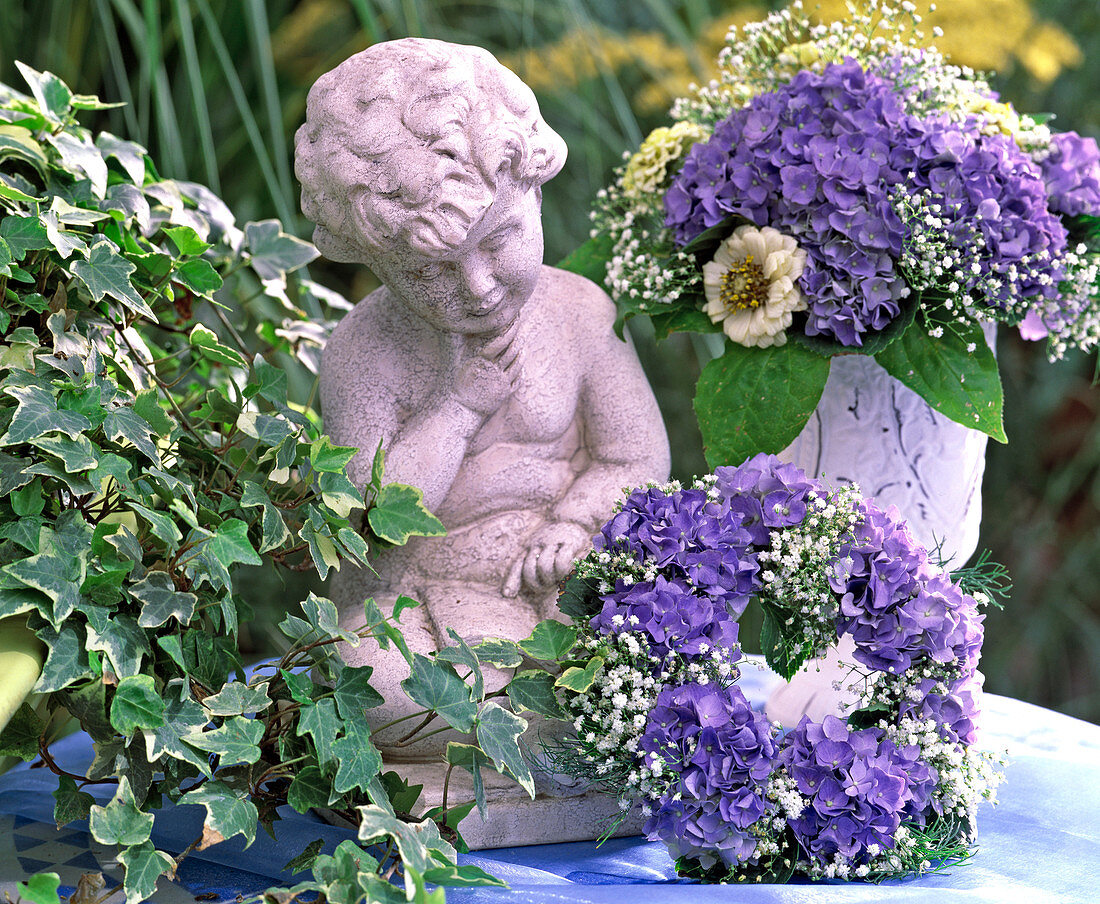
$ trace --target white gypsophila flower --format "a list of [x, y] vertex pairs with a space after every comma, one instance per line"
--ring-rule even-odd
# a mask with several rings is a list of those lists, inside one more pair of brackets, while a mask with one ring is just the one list
[[713, 259], [703, 266], [704, 290], [707, 301], [704, 310], [714, 323], [721, 323], [724, 331], [733, 342], [750, 347], [780, 346], [786, 343], [786, 329], [791, 325], [794, 312], [806, 309], [807, 305], [796, 285], [805, 265], [806, 254], [793, 239], [770, 227], [759, 228], [746, 225], [738, 228], [719, 246]]

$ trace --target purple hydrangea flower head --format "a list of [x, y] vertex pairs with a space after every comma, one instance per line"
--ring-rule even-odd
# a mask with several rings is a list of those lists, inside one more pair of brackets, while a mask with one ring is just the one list
[[830, 715], [817, 724], [804, 717], [796, 728], [784, 737], [777, 761], [790, 774], [807, 803], [800, 815], [787, 821], [804, 850], [821, 863], [829, 862], [837, 852], [856, 865], [870, 859], [868, 848], [873, 844], [882, 849], [893, 849], [893, 836], [904, 818], [922, 819], [938, 779], [936, 771], [922, 762], [916, 745], [899, 749], [877, 729], [850, 730], [845, 721]]
[[899, 715], [903, 718], [909, 716], [921, 719], [934, 719], [941, 734], [947, 741], [957, 741], [970, 746], [977, 740], [977, 721], [980, 714], [981, 695], [984, 678], [981, 672], [973, 669], [961, 673], [945, 688], [930, 677], [921, 679], [915, 685], [921, 696], [917, 699], [909, 698], [902, 701]]
[[1042, 174], [1050, 199], [1050, 209], [1071, 216], [1083, 215], [1100, 216], [1100, 150], [1095, 139], [1070, 132], [1052, 134], [1049, 154], [1041, 163]]
[[768, 546], [769, 529], [787, 527], [800, 524], [805, 517], [809, 498], [822, 492], [820, 483], [810, 478], [795, 465], [781, 461], [777, 456], [759, 453], [738, 467], [718, 467], [715, 472], [717, 489], [727, 508], [741, 515], [741, 524], [749, 533], [754, 544], [758, 546]]
[[766, 718], [753, 710], [738, 687], [688, 684], [662, 691], [651, 713], [640, 746], [647, 763], [662, 763], [675, 777], [643, 827], [650, 840], [663, 840], [674, 857], [686, 856], [698, 860], [706, 869], [720, 861], [729, 866], [749, 859], [756, 850], [756, 839], [749, 830], [766, 812], [765, 788], [777, 748]]
[[[694, 145], [665, 197], [666, 222], [682, 245], [733, 214], [793, 236], [808, 255], [798, 286], [809, 305], [804, 326], [806, 334], [827, 336], [847, 346], [862, 346], [866, 334], [881, 330], [898, 316], [909, 292], [897, 265], [911, 228], [896, 215], [890, 193], [901, 185], [912, 191], [931, 190], [943, 203], [960, 247], [970, 247], [970, 233], [976, 223], [987, 246], [973, 284], [992, 276], [1005, 276], [1003, 292], [984, 301], [999, 308], [1007, 302], [1013, 280], [1020, 296], [1054, 296], [1058, 286], [1030, 276], [1022, 263], [1033, 256], [1057, 257], [1065, 247], [1066, 231], [1047, 208], [1046, 189], [1039, 169], [1008, 136], [981, 134], [976, 118], [960, 123], [941, 117], [920, 118], [907, 114], [894, 77], [866, 72], [852, 59], [825, 67], [823, 72], [802, 71], [787, 84], [756, 98], [718, 124], [708, 140]], [[1070, 156], [1075, 165], [1088, 155], [1075, 145]], [[1087, 195], [1089, 190], [1075, 186], [1072, 191]]]

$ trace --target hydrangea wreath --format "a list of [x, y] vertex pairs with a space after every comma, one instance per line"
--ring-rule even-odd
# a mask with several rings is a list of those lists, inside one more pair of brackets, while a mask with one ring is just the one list
[[[737, 468], [723, 468], [685, 488], [675, 483], [630, 492], [563, 588], [559, 604], [579, 628], [577, 673], [587, 676], [564, 701], [576, 735], [549, 750], [556, 768], [596, 782], [619, 796], [624, 810], [640, 805], [649, 839], [664, 841], [682, 873], [710, 881], [785, 880], [795, 876], [880, 879], [924, 872], [966, 857], [974, 838], [976, 805], [995, 796], [998, 759], [974, 746], [982, 678], [977, 668], [984, 629], [979, 607], [990, 600], [968, 577], [963, 583], [951, 580], [912, 537], [896, 509], [882, 510], [852, 487], [830, 489], [792, 465], [761, 453]], [[785, 734], [751, 706], [738, 686], [738, 618], [754, 598], [764, 610], [761, 641], [768, 663], [788, 678], [809, 658], [851, 636], [861, 697], [846, 717], [802, 722]]]
[[[982, 324], [1015, 325], [1026, 339], [1047, 339], [1050, 356], [1095, 348], [1100, 337], [1100, 154], [1095, 139], [1049, 129], [1043, 118], [1019, 114], [972, 71], [951, 64], [922, 38], [912, 3], [853, 2], [848, 20], [814, 25], [799, 2], [741, 30], [732, 28], [719, 60], [720, 78], [675, 103], [672, 123], [651, 133], [597, 199], [592, 239], [564, 264], [606, 282], [624, 320], [639, 314], [651, 316], [659, 338], [675, 330], [725, 334], [724, 353], [703, 370], [695, 405], [711, 465], [734, 463], [757, 451], [779, 451], [793, 440], [818, 404], [834, 354], [871, 355], [884, 369], [948, 417], [1004, 442], [997, 363], [982, 332]], [[767, 388], [732, 405], [726, 388], [747, 383]]]

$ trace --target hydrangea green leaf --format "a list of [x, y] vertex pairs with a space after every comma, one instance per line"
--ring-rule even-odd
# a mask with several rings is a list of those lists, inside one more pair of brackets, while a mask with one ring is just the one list
[[284, 232], [280, 223], [275, 219], [249, 223], [245, 226], [246, 248], [253, 268], [262, 280], [278, 279], [284, 274], [307, 264], [318, 256], [318, 252], [314, 246]]
[[155, 322], [156, 316], [133, 287], [129, 279], [136, 269], [135, 265], [121, 255], [114, 243], [104, 238], [97, 238], [88, 250], [86, 259], [74, 261], [71, 267], [72, 273], [84, 283], [95, 301], [100, 301], [106, 296], [113, 298], [134, 312]]
[[374, 534], [387, 542], [397, 545], [404, 545], [411, 536], [444, 536], [446, 531], [442, 523], [423, 504], [423, 493], [420, 489], [401, 484], [391, 483], [383, 487], [376, 497], [373, 505], [367, 512], [368, 523]]
[[982, 432], [1002, 443], [1007, 442], [1003, 426], [1003, 392], [996, 359], [979, 324], [951, 324], [940, 338], [932, 339], [919, 323], [877, 354], [874, 358], [890, 375], [922, 397], [933, 409], [962, 425]]
[[115, 796], [106, 806], [93, 805], [90, 810], [89, 829], [93, 837], [102, 844], [125, 846], [139, 845], [149, 839], [154, 821], [153, 813], [144, 813], [137, 807], [129, 780], [126, 776], [121, 776]]
[[498, 772], [504, 774], [506, 770], [534, 799], [535, 794], [534, 781], [519, 744], [519, 739], [528, 726], [526, 720], [506, 710], [492, 700], [483, 703], [477, 721], [477, 736], [478, 744], [487, 756], [493, 760]]
[[573, 626], [564, 624], [555, 620], [544, 620], [535, 627], [530, 637], [519, 642], [519, 647], [531, 658], [541, 660], [557, 660], [563, 658], [575, 644], [578, 630]]
[[477, 707], [471, 698], [471, 690], [459, 676], [451, 664], [415, 653], [411, 664], [410, 677], [400, 683], [410, 698], [427, 709], [435, 712], [454, 728], [464, 732], [472, 730], [477, 713]]
[[111, 704], [110, 717], [111, 723], [120, 734], [127, 737], [136, 729], [155, 729], [163, 724], [166, 710], [166, 702], [157, 692], [152, 675], [128, 675], [120, 680]]
[[208, 731], [193, 732], [182, 738], [186, 743], [196, 748], [218, 756], [222, 767], [234, 765], [241, 763], [250, 764], [257, 762], [261, 754], [258, 744], [263, 737], [265, 726], [262, 721], [236, 716], [226, 720], [222, 726]]
[[584, 277], [601, 286], [605, 283], [606, 276], [606, 267], [612, 255], [614, 243], [610, 234], [604, 230], [587, 240], [556, 264], [557, 268], [569, 271]]
[[333, 790], [338, 794], [344, 794], [355, 788], [367, 789], [380, 772], [382, 765], [382, 758], [370, 737], [370, 730], [364, 719], [354, 719], [345, 723], [345, 735], [333, 743], [332, 750], [339, 764], [333, 783]]
[[694, 406], [703, 438], [707, 462], [712, 467], [737, 464], [759, 452], [776, 453], [789, 445], [801, 431], [818, 404], [829, 373], [830, 360], [794, 343], [768, 348], [747, 348], [728, 341], [725, 353], [707, 364], [697, 383]]
[[257, 807], [251, 801], [242, 799], [240, 794], [221, 781], [214, 780], [184, 794], [179, 801], [183, 805], [195, 804], [203, 806], [206, 810], [205, 827], [220, 836], [220, 840], [225, 840], [238, 835], [244, 836], [246, 848], [254, 841], [258, 819]]
[[175, 860], [169, 855], [154, 848], [150, 841], [139, 845], [125, 849], [119, 853], [118, 860], [125, 866], [124, 888], [127, 904], [137, 904], [149, 898], [155, 893], [158, 879], [175, 868]]

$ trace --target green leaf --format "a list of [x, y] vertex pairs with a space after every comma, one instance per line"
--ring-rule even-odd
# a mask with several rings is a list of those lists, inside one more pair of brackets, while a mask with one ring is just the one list
[[309, 869], [325, 845], [325, 839], [318, 838], [308, 844], [301, 854], [298, 855], [283, 866], [283, 872], [295, 874], [303, 871]]
[[[663, 310], [650, 312], [650, 318], [653, 325], [656, 339], [660, 341], [665, 339], [674, 332], [722, 333], [722, 326], [711, 321], [708, 315], [694, 307], [681, 306], [668, 311]], [[685, 298], [681, 300], [681, 305], [689, 299]]]
[[0, 733], [0, 756], [14, 756], [26, 762], [36, 759], [39, 754], [39, 739], [46, 727], [45, 723], [28, 703], [22, 702]]
[[539, 623], [533, 631], [531, 636], [519, 643], [520, 648], [533, 659], [555, 661], [564, 657], [574, 645], [577, 635], [576, 627], [553, 620], [546, 620]]
[[214, 780], [184, 794], [178, 802], [182, 805], [194, 804], [203, 806], [206, 810], [205, 827], [220, 836], [224, 840], [239, 835], [244, 836], [246, 848], [254, 841], [258, 820], [258, 812], [256, 806], [250, 800], [242, 799], [240, 793], [231, 788], [223, 782]]
[[98, 463], [95, 448], [86, 435], [81, 434], [75, 440], [64, 435], [58, 436], [54, 435], [38, 437], [31, 441], [34, 446], [61, 459], [67, 473], [74, 474], [95, 468]]
[[[45, 503], [45, 496], [41, 482], [36, 479], [25, 486], [10, 493], [9, 497], [14, 514], [21, 519], [26, 519], [42, 513]], [[34, 530], [35, 550], [37, 552], [39, 530]], [[37, 522], [41, 524], [41, 518]]]
[[397, 545], [404, 545], [411, 536], [444, 536], [446, 531], [443, 525], [423, 504], [423, 493], [420, 489], [392, 482], [381, 489], [367, 513], [368, 523], [374, 534], [387, 542]]
[[310, 463], [315, 471], [324, 472], [343, 473], [347, 465], [359, 450], [354, 447], [335, 446], [327, 436], [322, 436], [310, 445]]
[[514, 710], [526, 709], [541, 715], [559, 719], [564, 717], [564, 713], [555, 693], [555, 677], [548, 673], [536, 670], [526, 670], [517, 673], [507, 686], [508, 696]]
[[236, 563], [251, 565], [259, 565], [264, 562], [251, 544], [247, 535], [248, 525], [239, 519], [231, 518], [223, 522], [212, 537], [207, 540], [204, 545], [205, 551], [213, 555], [227, 569]]
[[221, 768], [242, 763], [251, 764], [259, 760], [261, 752], [258, 745], [265, 732], [265, 725], [262, 721], [236, 716], [226, 720], [222, 726], [208, 731], [193, 732], [182, 738], [186, 743], [196, 748], [219, 756]]
[[310, 735], [313, 739], [319, 764], [326, 766], [334, 757], [333, 745], [341, 726], [336, 714], [334, 700], [325, 698], [305, 706], [300, 711], [296, 732], [298, 736]]
[[942, 338], [934, 339], [919, 325], [913, 327], [875, 356], [876, 361], [893, 377], [919, 395], [934, 409], [957, 423], [982, 432], [1002, 443], [1008, 442], [1003, 427], [1003, 393], [996, 359], [978, 324], [952, 324], [945, 326]]
[[192, 347], [200, 351], [206, 358], [229, 366], [243, 369], [247, 368], [247, 362], [237, 351], [221, 343], [216, 333], [200, 323], [194, 326], [189, 335], [189, 342]]
[[260, 713], [271, 706], [272, 702], [267, 692], [269, 685], [267, 681], [253, 687], [241, 682], [234, 681], [228, 683], [217, 693], [206, 697], [202, 702], [202, 706], [213, 716], [231, 716]]
[[89, 180], [92, 192], [96, 198], [103, 199], [106, 193], [108, 176], [108, 170], [101, 151], [94, 145], [88, 137], [67, 131], [61, 131], [45, 136], [46, 140], [58, 151], [65, 169], [75, 176], [82, 174]]
[[488, 638], [473, 648], [480, 662], [503, 668], [513, 668], [520, 665], [523, 660], [523, 654], [516, 642], [500, 638]]
[[463, 732], [469, 732], [473, 727], [478, 708], [471, 698], [471, 690], [458, 675], [453, 666], [446, 662], [432, 659], [414, 652], [409, 677], [400, 683], [408, 696], [428, 710], [436, 712], [452, 727]]
[[3, 567], [2, 571], [22, 584], [44, 593], [54, 604], [51, 621], [59, 626], [72, 612], [81, 599], [79, 589], [86, 573], [84, 559], [69, 555], [50, 539], [44, 527], [43, 534], [47, 539], [40, 542], [41, 553], [16, 561]]
[[371, 666], [345, 666], [338, 676], [333, 696], [341, 718], [348, 721], [361, 717], [366, 709], [377, 707], [385, 702], [381, 694], [368, 683], [373, 671]]
[[38, 635], [46, 642], [49, 650], [42, 673], [34, 689], [38, 693], [45, 693], [60, 690], [79, 680], [93, 677], [84, 643], [84, 637], [71, 622], [62, 625], [56, 632], [49, 626], [38, 631]]
[[243, 507], [262, 507], [261, 526], [262, 538], [259, 551], [261, 555], [284, 544], [291, 536], [279, 510], [258, 485], [249, 481], [241, 481], [242, 494], [241, 503]]
[[55, 399], [51, 393], [39, 386], [8, 386], [4, 387], [3, 391], [17, 400], [18, 406], [7, 432], [2, 441], [4, 445], [13, 445], [30, 441], [47, 433], [60, 432], [74, 440], [93, 425], [84, 415], [73, 411], [59, 410]]
[[477, 722], [477, 741], [483, 752], [493, 760], [498, 772], [504, 774], [506, 770], [527, 792], [531, 797], [535, 797], [534, 781], [518, 742], [520, 737], [527, 728], [527, 722], [522, 718], [504, 709], [493, 701], [487, 701], [482, 705]]
[[599, 285], [603, 285], [606, 278], [606, 266], [612, 255], [614, 243], [609, 233], [600, 232], [595, 236], [588, 239], [577, 248], [556, 264], [557, 268], [569, 271], [584, 277]]
[[107, 686], [100, 680], [67, 689], [61, 698], [70, 714], [79, 720], [82, 727], [91, 737], [94, 742], [103, 742], [115, 737], [116, 733], [107, 716], [106, 694]]
[[124, 889], [126, 896], [126, 904], [137, 904], [151, 897], [156, 890], [157, 880], [162, 876], [175, 868], [175, 860], [168, 855], [155, 849], [150, 841], [143, 844], [125, 849], [118, 854], [118, 859], [125, 867]]
[[50, 248], [51, 244], [44, 228], [37, 217], [10, 215], [4, 217], [0, 224], [0, 235], [9, 246], [14, 260], [22, 261], [28, 251], [39, 250]]
[[103, 430], [110, 439], [115, 440], [122, 439], [130, 443], [155, 465], [159, 466], [161, 462], [159, 453], [152, 439], [154, 432], [152, 427], [131, 408], [122, 407], [110, 410], [103, 422]]
[[284, 669], [279, 669], [279, 673], [285, 681], [287, 689], [295, 702], [305, 705], [313, 704], [313, 698], [317, 691], [317, 687], [306, 672], [291, 672]]
[[890, 344], [907, 332], [914, 322], [919, 305], [912, 298], [910, 303], [904, 306], [899, 313], [884, 329], [863, 334], [861, 346], [846, 346], [833, 339], [822, 336], [810, 336], [799, 330], [793, 330], [789, 334], [793, 341], [818, 354], [830, 357], [841, 354], [858, 354], [870, 356], [876, 355]]
[[472, 688], [472, 699], [476, 702], [480, 702], [484, 696], [484, 678], [479, 661], [476, 655], [467, 644], [452, 628], [448, 627], [447, 634], [454, 642], [454, 646], [442, 648], [436, 654], [436, 658], [469, 668], [471, 673], [466, 680], [473, 679]]
[[107, 296], [115, 299], [134, 312], [155, 322], [156, 318], [152, 311], [131, 284], [130, 277], [136, 269], [135, 265], [122, 256], [114, 243], [105, 238], [97, 238], [88, 251], [86, 260], [75, 260], [71, 266], [72, 273], [83, 282], [96, 302]]
[[122, 846], [126, 847], [141, 844], [149, 839], [154, 821], [154, 814], [141, 811], [137, 806], [127, 776], [123, 775], [119, 779], [118, 787], [114, 798], [105, 806], [94, 805], [90, 808], [89, 829], [93, 837], [102, 844]]
[[[136, 143], [118, 138], [107, 132], [100, 132], [96, 137], [95, 142], [105, 159], [112, 157], [116, 159], [132, 182], [139, 187], [144, 183], [146, 150]], [[166, 233], [170, 235], [177, 230], [189, 229], [189, 227], [165, 228]], [[181, 254], [194, 253], [189, 251], [184, 251], [177, 242]]]
[[196, 256], [202, 254], [213, 246], [201, 239], [194, 229], [188, 226], [171, 226], [164, 228], [164, 232], [170, 238], [177, 249], [179, 256]]
[[597, 579], [581, 577], [576, 571], [572, 571], [565, 580], [557, 602], [558, 609], [565, 615], [571, 618], [587, 620], [601, 610], [602, 602], [598, 589]]
[[201, 259], [197, 259], [182, 262], [176, 266], [173, 278], [184, 285], [198, 296], [211, 297], [223, 284], [222, 278], [208, 261]]
[[60, 881], [58, 874], [52, 873], [40, 873], [29, 878], [25, 881], [17, 882], [16, 891], [19, 900], [28, 902], [28, 904], [58, 904]]
[[147, 522], [152, 533], [167, 544], [170, 549], [174, 550], [182, 539], [182, 535], [172, 518], [160, 512], [154, 511], [127, 499], [126, 504], [128, 508]]
[[317, 766], [306, 766], [296, 774], [287, 791], [287, 803], [297, 811], [304, 814], [314, 807], [324, 807], [328, 804], [332, 789], [332, 782], [328, 780]]
[[483, 777], [481, 771], [482, 767], [490, 765], [491, 761], [480, 748], [474, 745], [454, 742], [448, 742], [446, 749], [446, 759], [448, 763], [462, 767], [471, 773], [476, 806], [483, 821], [487, 818], [487, 805]]
[[172, 617], [181, 625], [187, 625], [193, 616], [197, 600], [196, 594], [178, 591], [170, 575], [163, 571], [150, 571], [144, 579], [129, 586], [129, 594], [137, 600], [141, 607], [138, 623], [142, 628], [155, 628], [164, 624]]
[[56, 122], [66, 118], [73, 95], [71, 91], [61, 79], [49, 72], [40, 72], [19, 61], [15, 61], [15, 65], [29, 86], [41, 110]]
[[[202, 730], [209, 723], [209, 718], [199, 705], [191, 699], [181, 682], [173, 688], [166, 689], [164, 696], [166, 706], [162, 724], [142, 730], [145, 739], [147, 757], [150, 762], [155, 762], [165, 755], [192, 765], [205, 775], [211, 775], [207, 759], [182, 742], [181, 738]], [[159, 637], [158, 642], [165, 640]]]
[[759, 452], [777, 453], [791, 443], [800, 432], [817, 406], [829, 373], [830, 361], [794, 343], [772, 348], [747, 348], [728, 341], [725, 353], [705, 366], [696, 387], [695, 408], [704, 442], [707, 461], [710, 466], [736, 465]]
[[154, 433], [163, 437], [168, 437], [173, 430], [174, 422], [160, 404], [157, 390], [151, 388], [138, 393], [135, 397], [133, 407], [134, 412], [151, 427]]
[[340, 627], [338, 610], [333, 602], [328, 598], [319, 596], [311, 591], [301, 605], [307, 621], [321, 637], [337, 637], [353, 645], [358, 645], [359, 641], [358, 636]]
[[382, 767], [381, 755], [370, 739], [370, 730], [365, 721], [359, 718], [345, 723], [345, 736], [336, 740], [332, 746], [333, 752], [339, 764], [333, 783], [333, 791], [337, 794], [344, 794], [356, 788], [368, 789], [374, 779], [378, 777]]
[[452, 863], [445, 866], [436, 866], [424, 872], [423, 878], [426, 883], [450, 887], [495, 887], [508, 888], [507, 883], [491, 875], [473, 864], [456, 865]]
[[245, 224], [245, 231], [247, 251], [253, 268], [262, 280], [280, 279], [284, 274], [305, 265], [316, 258], [319, 252], [313, 245], [283, 232], [279, 220], [267, 220]]
[[801, 651], [800, 647], [792, 642], [784, 635], [780, 620], [770, 607], [765, 605], [760, 636], [761, 649], [769, 666], [788, 682], [809, 657], [811, 650]]
[[131, 675], [121, 678], [111, 705], [110, 716], [111, 723], [120, 734], [127, 737], [136, 729], [155, 729], [165, 723], [166, 702], [156, 691], [153, 676], [147, 675]]
[[62, 775], [59, 779], [59, 788], [52, 793], [56, 801], [54, 815], [56, 826], [60, 828], [74, 821], [89, 818], [91, 807], [96, 801], [92, 795], [78, 789], [74, 779], [67, 775]]
[[555, 686], [581, 693], [587, 692], [595, 681], [604, 665], [603, 657], [595, 656], [583, 667], [570, 667], [561, 674], [555, 682]]
[[87, 645], [90, 650], [97, 650], [105, 652], [116, 675], [120, 677], [138, 675], [144, 657], [152, 653], [146, 634], [130, 615], [116, 615], [99, 630], [90, 621], [87, 627], [88, 638]]
[[422, 873], [437, 864], [432, 852], [441, 852], [448, 862], [454, 862], [457, 857], [452, 847], [440, 837], [437, 824], [430, 820], [424, 820], [419, 823], [404, 822], [376, 805], [358, 807], [360, 818], [358, 838], [361, 843], [366, 844], [392, 838], [397, 844], [400, 857], [405, 865]]

